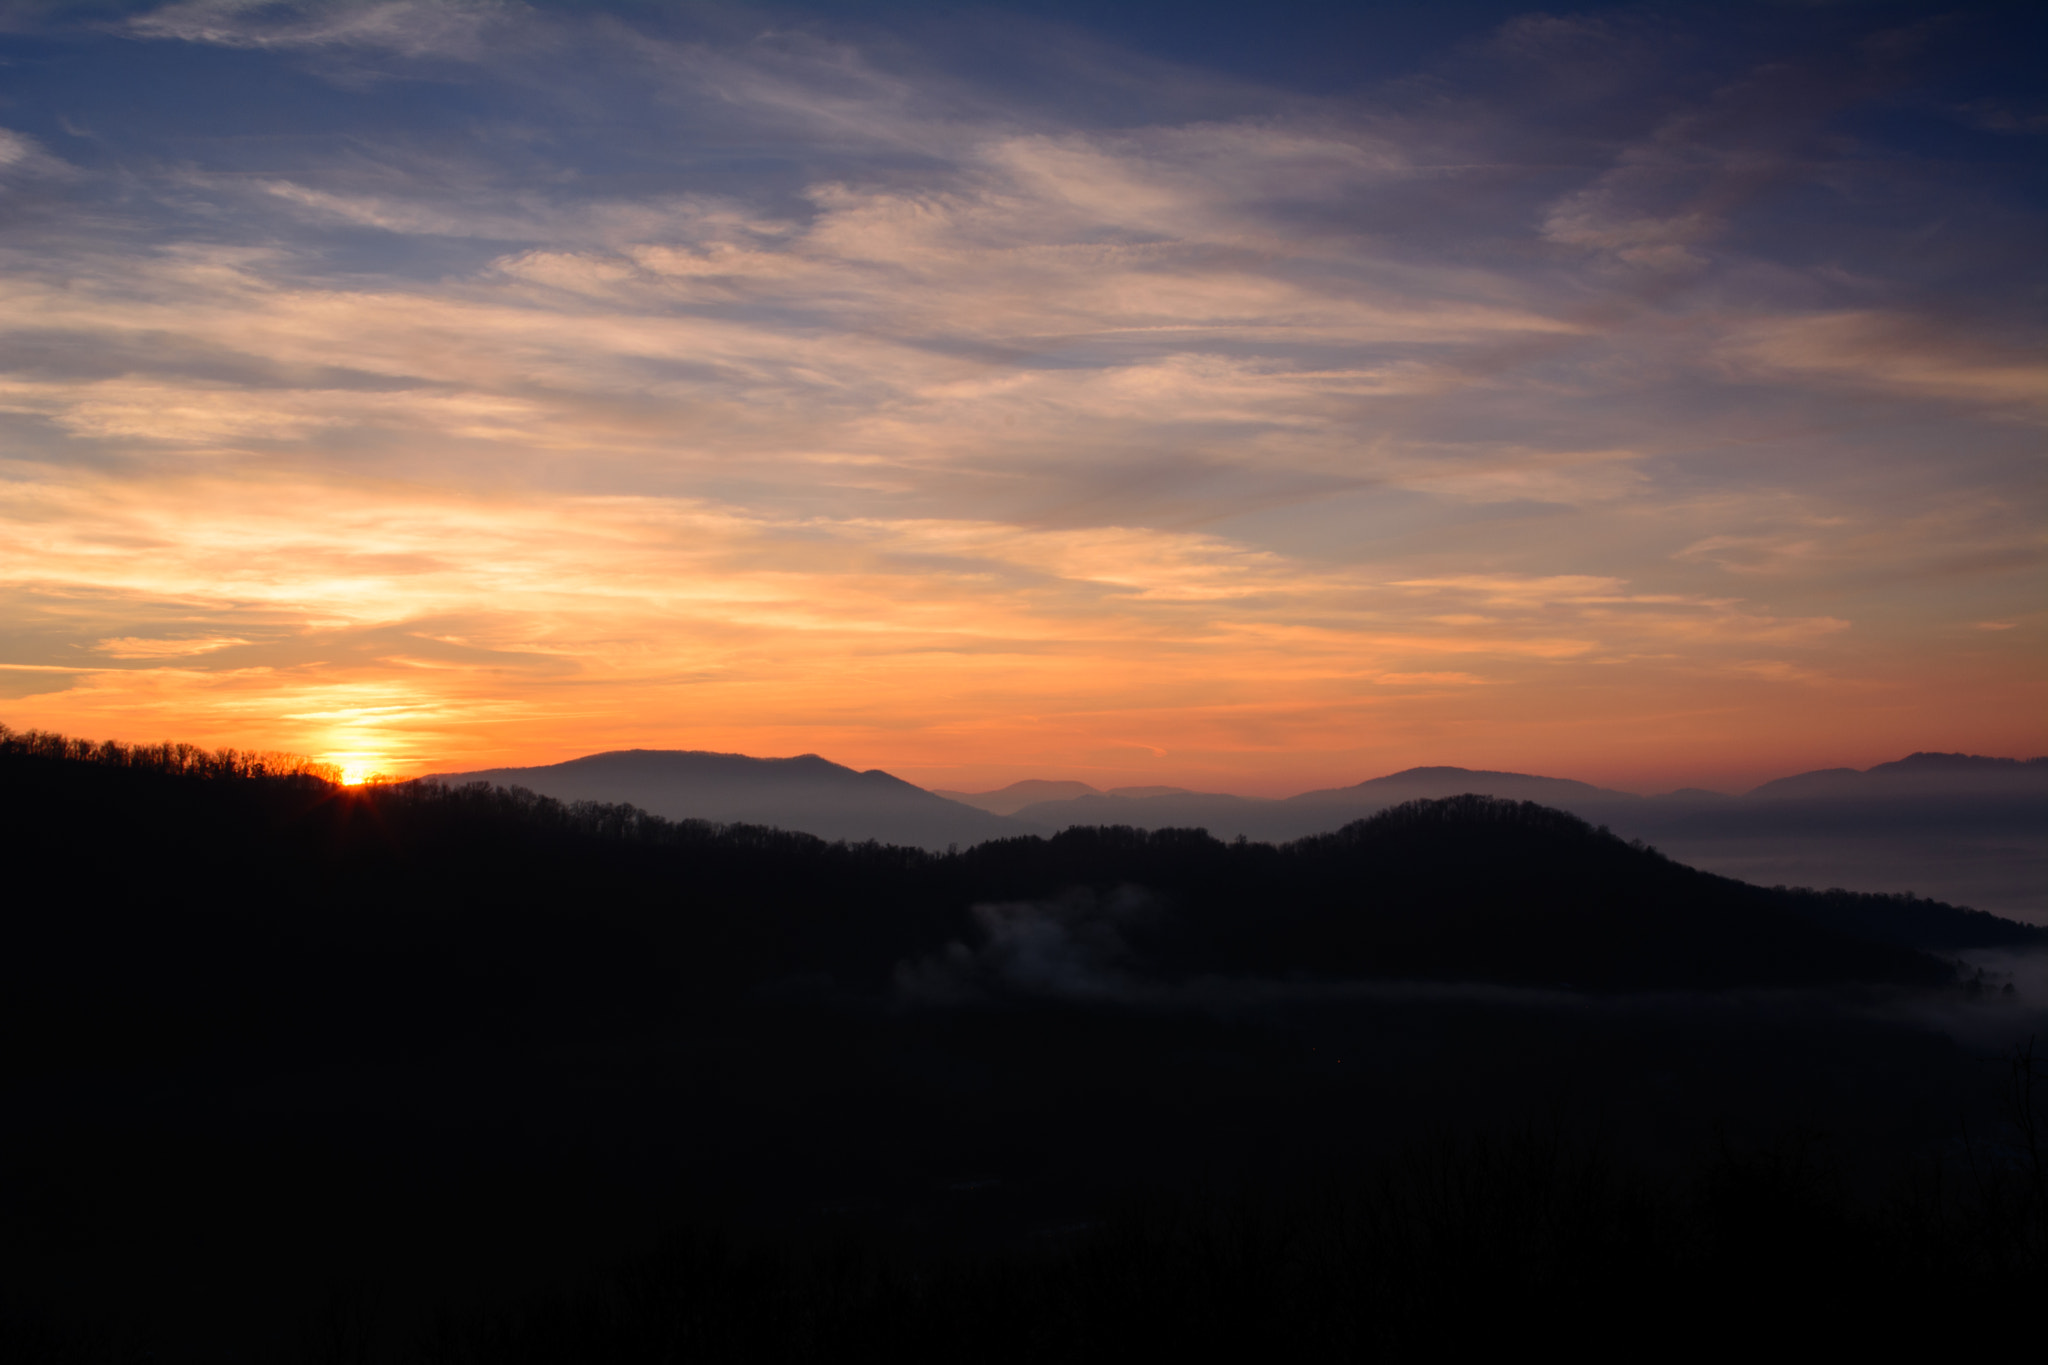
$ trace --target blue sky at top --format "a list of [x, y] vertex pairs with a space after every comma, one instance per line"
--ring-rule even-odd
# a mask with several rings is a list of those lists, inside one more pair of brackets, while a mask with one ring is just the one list
[[403, 764], [559, 754], [626, 740], [834, 754], [954, 783], [1026, 775], [1161, 776], [1286, 788], [1413, 760], [1522, 764], [1640, 783], [1891, 756], [1899, 745], [2010, 749], [2040, 735], [2042, 175], [2041, 19], [2025, 5], [596, 5], [185, 2], [0, 8], [0, 514], [13, 528], [0, 686], [25, 717], [98, 733], [243, 736]]

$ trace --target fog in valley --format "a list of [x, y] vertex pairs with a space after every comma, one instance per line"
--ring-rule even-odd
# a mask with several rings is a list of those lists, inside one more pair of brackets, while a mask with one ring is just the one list
[[[502, 776], [349, 787], [275, 757], [99, 744], [0, 732], [0, 817], [47, 865], [91, 870], [88, 890], [62, 903], [17, 900], [0, 924], [0, 1099], [15, 1120], [0, 1139], [7, 1170], [36, 1173], [0, 1198], [0, 1338], [19, 1359], [129, 1360], [137, 1342], [190, 1361], [365, 1359], [525, 1360], [565, 1339], [572, 1359], [610, 1359], [688, 1339], [720, 1358], [839, 1359], [848, 1340], [899, 1358], [960, 1358], [1005, 1313], [1035, 1324], [989, 1358], [1024, 1360], [1147, 1339], [1355, 1358], [1431, 1329], [1475, 1274], [1516, 1311], [1458, 1329], [1473, 1344], [1535, 1313], [1599, 1313], [1617, 1330], [1736, 1301], [1730, 1333], [1759, 1331], [1782, 1284], [1859, 1323], [1929, 1276], [2003, 1295], [2038, 1271], [2048, 1215], [2027, 1192], [2034, 1039], [2048, 1028], [2048, 931], [1925, 897], [1773, 889], [1699, 871], [1556, 805], [1468, 793], [1411, 799], [1293, 841], [1227, 840], [1197, 829], [1078, 824], [1053, 833], [825, 760], [629, 752]], [[986, 834], [939, 851], [706, 816], [789, 819], [975, 820]], [[1294, 804], [1314, 821], [1441, 783], [1556, 795], [1564, 783], [1436, 769]], [[586, 798], [564, 803], [524, 785], [624, 776], [684, 819]], [[1884, 773], [1827, 778], [1842, 809]], [[1498, 1261], [1532, 1226], [1576, 1230]], [[1900, 801], [1985, 800], [1971, 785]], [[1618, 1265], [1640, 1278], [1614, 1317]], [[1200, 1309], [1157, 1301], [1200, 1285]], [[1193, 799], [1082, 794], [1075, 802]]]

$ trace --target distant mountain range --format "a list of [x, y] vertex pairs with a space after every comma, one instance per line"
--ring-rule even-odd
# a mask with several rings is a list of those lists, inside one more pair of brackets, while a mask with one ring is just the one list
[[[16, 1178], [0, 1228], [9, 1286], [0, 1332], [19, 1361], [102, 1359], [107, 1320], [174, 1360], [367, 1359], [478, 1322], [476, 1359], [648, 1360], [638, 1341], [764, 1341], [716, 1296], [754, 1293], [768, 1321], [977, 1247], [1039, 1275], [1144, 1259], [1156, 1229], [1190, 1228], [1193, 1293], [1239, 1278], [1239, 1224], [1291, 1257], [1303, 1243], [1239, 1191], [1345, 1190], [1449, 1209], [1445, 1224], [1356, 1223], [1395, 1278], [1332, 1283], [1410, 1295], [1417, 1252], [1474, 1239], [1468, 1171], [1506, 1173], [1479, 1191], [1526, 1242], [1533, 1210], [1592, 1248], [1576, 1279], [1610, 1291], [1618, 1256], [1695, 1237], [1713, 1258], [1656, 1261], [1653, 1277], [1680, 1279], [1775, 1237], [1794, 1259], [1829, 1260], [1872, 1227], [1820, 1204], [1811, 1224], [1779, 1221], [1770, 1206], [1811, 1184], [1750, 1180], [1749, 1135], [1819, 1130], [1879, 1136], [1849, 1160], [1932, 1145], [1928, 1115], [1979, 1112], [1983, 1056], [2039, 1019], [2030, 967], [1953, 959], [2039, 950], [2048, 933], [1928, 900], [1762, 888], [1691, 869], [1546, 806], [1475, 796], [1413, 802], [1285, 846], [1116, 827], [983, 842], [946, 854], [559, 801], [485, 782], [342, 786], [187, 746], [104, 746], [0, 729], [0, 816], [23, 890], [0, 902], [0, 1149]], [[719, 815], [795, 810], [837, 820], [866, 800], [874, 820], [996, 816], [821, 760], [625, 752], [494, 776]], [[1735, 1198], [1688, 1224], [1638, 1192], [1695, 1186], [1611, 1164], [1604, 1134], [1671, 1133], [1671, 1153], [1727, 1125], [1718, 1176]], [[1906, 1294], [1951, 1260], [1974, 1274], [2010, 1253], [2013, 1200], [1990, 1199], [1993, 1242], [1874, 1243]], [[1781, 1259], [1710, 1284], [1713, 1306], [1783, 1284], [1809, 1298], [1813, 1278]], [[1134, 1325], [1104, 1339], [1153, 1342], [1159, 1311], [1186, 1305], [1179, 1281], [1137, 1278]], [[1267, 1275], [1237, 1356], [1276, 1355], [1264, 1313], [1295, 1304], [1292, 1282]], [[963, 1345], [912, 1359], [988, 1355], [982, 1279], [959, 1279]], [[801, 1295], [763, 1276], [821, 1247], [846, 1248]], [[856, 1298], [846, 1341], [923, 1341]], [[1498, 1236], [1432, 1305], [1494, 1288]], [[1116, 1240], [1074, 1243], [1075, 1221], [1136, 1198], [1138, 1221], [1107, 1223]], [[356, 1279], [389, 1263], [457, 1267], [447, 1281]], [[1225, 1192], [1220, 1215], [1159, 1201], [1180, 1183]], [[1535, 1244], [1538, 1281], [1510, 1302], [1544, 1310], [1560, 1277]], [[1382, 797], [1427, 781], [1494, 786], [1490, 775], [1442, 772], [1372, 786]], [[274, 1348], [240, 1332], [255, 1300], [277, 1326]], [[605, 1335], [553, 1351], [558, 1325], [588, 1320]], [[606, 1290], [587, 1311], [548, 1286], [582, 1281]], [[1026, 1321], [1048, 1301], [1037, 1277], [1004, 1323]], [[1581, 1218], [1587, 1170], [1619, 1192]], [[1387, 1184], [1360, 1184], [1373, 1151], [1395, 1152]], [[1409, 1146], [1456, 1120], [1481, 1137]], [[921, 1259], [872, 1261], [856, 1234]], [[1065, 1358], [1020, 1333], [1018, 1359]], [[1528, 1123], [1527, 1155], [1490, 1137]], [[2024, 1303], [2022, 1273], [1985, 1290]], [[702, 1221], [655, 1240], [672, 1209]], [[485, 1311], [501, 1285], [521, 1317]], [[730, 1239], [750, 1260], [706, 1260]], [[89, 1332], [77, 1351], [48, 1324]]]
[[1105, 792], [1086, 783], [1072, 780], [1058, 781], [1026, 779], [997, 790], [983, 793], [967, 793], [933, 788], [933, 794], [1002, 816], [1011, 816], [1031, 805], [1058, 802], [1081, 797], [1106, 795], [1125, 798], [1147, 798], [1190, 793], [1189, 789], [1167, 786], [1140, 786], [1112, 788]]
[[859, 772], [814, 755], [774, 760], [696, 751], [628, 750], [594, 755], [555, 765], [436, 775], [438, 781], [521, 787], [566, 801], [624, 802], [670, 818], [767, 825], [856, 841], [869, 839], [934, 849], [1081, 826], [1204, 829], [1218, 838], [1281, 842], [1330, 831], [1403, 802], [1471, 794], [1537, 802], [1655, 845], [1688, 864], [1759, 883], [1916, 892], [2048, 924], [2048, 757], [2027, 760], [1922, 752], [1866, 770], [1827, 769], [1774, 780], [1737, 797], [1693, 788], [1647, 797], [1564, 778], [1444, 766], [1420, 767], [1342, 787], [1267, 799], [1158, 786], [1099, 789], [1079, 781], [1025, 780], [991, 792], [927, 791], [879, 770]]
[[1025, 781], [988, 793], [941, 792], [952, 800], [1053, 830], [1078, 825], [1127, 825], [1142, 828], [1201, 827], [1220, 837], [1283, 841], [1334, 829], [1352, 820], [1407, 801], [1474, 793], [1535, 802], [1584, 814], [1584, 810], [1640, 802], [1643, 798], [1566, 779], [1449, 767], [1423, 767], [1367, 781], [1351, 787], [1312, 791], [1278, 801], [1170, 787], [1123, 787], [1102, 791], [1078, 782]]
[[566, 802], [626, 803], [666, 818], [763, 825], [811, 833], [827, 839], [867, 840], [937, 849], [956, 843], [968, 845], [1027, 831], [982, 809], [948, 800], [880, 770], [857, 771], [812, 754], [786, 758], [760, 758], [726, 753], [637, 749], [596, 754], [552, 765], [433, 775], [429, 780], [454, 785], [476, 782], [528, 790]]
[[1120, 787], [1104, 791], [1077, 781], [1025, 780], [988, 793], [942, 790], [934, 794], [997, 814], [1053, 826], [1117, 823], [1148, 827], [1195, 823], [1225, 837], [1294, 838], [1324, 830], [1330, 817], [1347, 812], [1368, 813], [1410, 800], [1474, 793], [1536, 802], [1586, 815], [1620, 813], [1665, 824], [1676, 818], [1729, 811], [1746, 802], [1843, 801], [1861, 804], [1935, 797], [1975, 799], [2048, 795], [2048, 757], [2026, 760], [1925, 752], [1866, 770], [1847, 768], [1818, 770], [1770, 781], [1738, 797], [1691, 787], [1650, 797], [1562, 778], [1445, 766], [1419, 767], [1340, 788], [1314, 790], [1284, 799], [1264, 799], [1170, 787]]

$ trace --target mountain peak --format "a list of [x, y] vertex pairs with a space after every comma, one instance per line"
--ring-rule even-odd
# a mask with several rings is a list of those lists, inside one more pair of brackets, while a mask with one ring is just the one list
[[868, 839], [936, 847], [1000, 837], [1023, 831], [990, 813], [950, 801], [880, 769], [859, 771], [812, 753], [775, 758], [696, 750], [629, 749], [593, 754], [551, 765], [435, 775], [436, 780], [455, 783], [480, 782], [527, 789], [565, 801], [622, 802], [668, 818], [765, 825], [805, 831], [825, 838]]
[[1891, 773], [2012, 771], [2037, 765], [2048, 766], [2048, 759], [2040, 758], [2028, 760], [1957, 753], [1918, 751], [1900, 760], [1876, 765], [1865, 771], [1869, 774]]
[[1097, 788], [1076, 780], [1024, 779], [995, 790], [974, 793], [948, 790], [935, 790], [933, 794], [1002, 816], [1010, 816], [1027, 806], [1041, 802], [1064, 800], [1100, 794]]
[[1470, 792], [1526, 800], [1593, 799], [1625, 803], [1641, 799], [1630, 793], [1604, 789], [1576, 780], [1529, 774], [1436, 765], [1415, 767], [1368, 780], [1347, 787], [1304, 793], [1289, 800], [1303, 803], [1357, 800], [1361, 796], [1388, 801], [1446, 797]]

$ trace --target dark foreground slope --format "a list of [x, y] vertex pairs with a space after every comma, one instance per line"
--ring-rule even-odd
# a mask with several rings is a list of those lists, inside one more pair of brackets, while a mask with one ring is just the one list
[[[1193, 831], [1079, 830], [943, 855], [560, 804], [482, 787], [343, 790], [311, 777], [77, 755], [0, 735], [0, 810], [19, 883], [0, 925], [0, 1353], [12, 1360], [1110, 1359], [1161, 1341], [1335, 1359], [1523, 1330], [1529, 1313], [1607, 1312], [1624, 1270], [1652, 1321], [1770, 1296], [1779, 1264], [1839, 1264], [1846, 1289], [1881, 1304], [1932, 1271], [1996, 1295], [2028, 1262], [2027, 1224], [1877, 1224], [1808, 1168], [1752, 1147], [1778, 1131], [1827, 1132], [1858, 1158], [1946, 1151], [1960, 1107], [1978, 1136], [2001, 1133], [1969, 1050], [1912, 1019], [1968, 1003], [1922, 940], [2027, 932], [1916, 901], [1806, 898], [1707, 878], [1543, 808], [1474, 799], [1413, 806], [1291, 848], [1221, 843]], [[1462, 1141], [1404, 1166], [1403, 1146], [1433, 1131], [1472, 1133], [1535, 1115], [1576, 1135], [1563, 1148]], [[1258, 1192], [1246, 1223], [1212, 1224], [1193, 1190]], [[1600, 1188], [1577, 1139], [1607, 1141], [1639, 1174]], [[1687, 1166], [1719, 1134], [1763, 1163]], [[1142, 1193], [1182, 1212], [1134, 1223], [1111, 1212]], [[662, 1234], [724, 1227], [737, 1242]], [[1462, 1337], [1430, 1325], [1456, 1308]]]
[[855, 998], [1119, 995], [1222, 979], [1293, 981], [1441, 980], [1616, 991], [1875, 983], [1938, 987], [1953, 969], [1920, 950], [2023, 945], [2041, 933], [1986, 915], [1906, 898], [1767, 890], [1696, 872], [1555, 810], [1475, 796], [1409, 804], [1294, 845], [1224, 844], [1198, 831], [1099, 829], [995, 841], [949, 855], [741, 826], [666, 821], [623, 806], [572, 805], [483, 785], [340, 788], [310, 776], [217, 778], [35, 755], [0, 753], [0, 814], [15, 846], [65, 874], [60, 895], [13, 897], [0, 933], [7, 1049], [15, 1066], [137, 1049], [310, 1047], [333, 1056], [486, 1030], [590, 1032], [786, 988]]
[[1318, 981], [1424, 979], [1612, 990], [1881, 983], [1935, 987], [1951, 969], [1915, 949], [2025, 941], [2032, 931], [1982, 915], [1895, 898], [1774, 892], [1695, 872], [1553, 810], [1477, 797], [1413, 804], [1294, 845], [1223, 844], [1197, 831], [1085, 830], [991, 842], [951, 856], [746, 827], [667, 822], [624, 807], [574, 806], [481, 785], [341, 789], [310, 777], [221, 779], [7, 754], [0, 812], [18, 847], [71, 874], [60, 897], [15, 897], [4, 928], [8, 1048], [26, 1066], [66, 1049], [174, 1049], [207, 1038], [249, 1047], [371, 1048], [480, 1028], [592, 1030], [795, 983], [876, 1000], [953, 973], [964, 991], [1067, 994], [1234, 978]]

